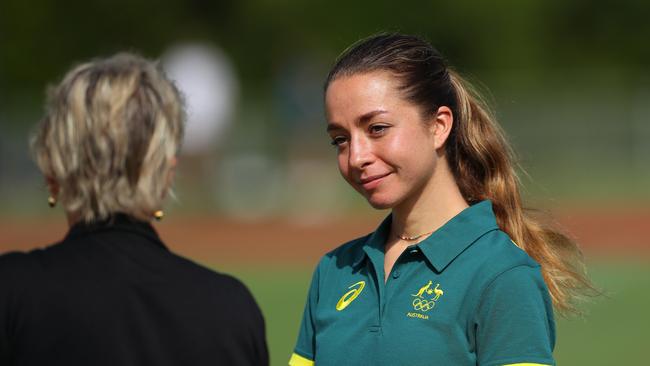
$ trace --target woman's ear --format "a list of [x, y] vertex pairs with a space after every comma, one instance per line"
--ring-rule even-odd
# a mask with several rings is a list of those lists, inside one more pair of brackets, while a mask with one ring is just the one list
[[446, 106], [441, 106], [433, 117], [430, 124], [430, 129], [433, 136], [435, 149], [437, 150], [443, 147], [450, 133], [453, 126], [454, 121], [454, 117], [452, 112], [450, 108]]
[[47, 187], [51, 197], [55, 198], [56, 199], [59, 193], [59, 186], [55, 179], [51, 177], [47, 176], [45, 178]]
[[170, 188], [173, 183], [175, 175], [178, 162], [178, 160], [176, 156], [175, 156], [171, 158], [170, 163], [170, 170], [167, 179], [167, 184]]

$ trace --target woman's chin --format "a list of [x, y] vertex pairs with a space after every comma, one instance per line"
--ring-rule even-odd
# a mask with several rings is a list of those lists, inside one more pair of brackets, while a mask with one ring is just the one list
[[388, 197], [376, 197], [370, 196], [365, 198], [367, 199], [367, 200], [370, 205], [375, 209], [390, 209], [394, 207], [396, 203], [395, 200]]

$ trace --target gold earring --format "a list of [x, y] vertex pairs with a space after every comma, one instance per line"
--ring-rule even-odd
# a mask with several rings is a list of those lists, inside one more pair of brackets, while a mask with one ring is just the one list
[[56, 198], [50, 195], [48, 198], [48, 204], [51, 208], [55, 207], [57, 202]]
[[162, 220], [164, 216], [164, 212], [162, 210], [158, 210], [154, 212], [154, 217], [157, 221], [161, 221]]

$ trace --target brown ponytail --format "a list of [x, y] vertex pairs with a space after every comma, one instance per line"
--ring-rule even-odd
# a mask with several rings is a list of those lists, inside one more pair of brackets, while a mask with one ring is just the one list
[[512, 151], [500, 127], [477, 92], [453, 70], [449, 70], [450, 81], [455, 91], [457, 99], [456, 131], [446, 146], [449, 163], [461, 191], [468, 202], [491, 199], [499, 227], [511, 237], [515, 243], [541, 265], [542, 273], [556, 308], [562, 312], [575, 310], [571, 301], [580, 295], [581, 290], [592, 288], [585, 275], [581, 252], [575, 243], [563, 234], [542, 224], [523, 209], [519, 187], [519, 181], [514, 170]]
[[327, 77], [325, 88], [337, 77], [379, 70], [391, 71], [401, 83], [400, 89], [407, 100], [421, 107], [423, 114], [430, 115], [436, 112], [441, 105], [451, 107], [455, 117], [454, 125], [446, 143], [446, 157], [463, 196], [470, 204], [486, 199], [491, 200], [498, 224], [519, 246], [541, 265], [543, 275], [556, 309], [562, 312], [575, 310], [573, 303], [583, 289], [594, 290], [585, 275], [581, 253], [576, 244], [564, 235], [534, 218], [523, 207], [519, 187], [519, 181], [514, 169], [512, 150], [501, 129], [477, 91], [446, 65], [445, 60], [428, 42], [418, 37], [398, 34], [380, 34], [355, 43], [341, 55]]

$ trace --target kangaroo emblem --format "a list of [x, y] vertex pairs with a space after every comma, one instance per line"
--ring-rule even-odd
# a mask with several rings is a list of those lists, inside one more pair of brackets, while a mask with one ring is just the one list
[[430, 279], [427, 284], [421, 287], [416, 294], [412, 294], [411, 296], [416, 298], [412, 302], [413, 310], [418, 311], [417, 313], [407, 313], [407, 317], [414, 317], [422, 319], [428, 319], [429, 316], [422, 313], [427, 312], [435, 307], [436, 303], [439, 299], [444, 294], [443, 290], [439, 288], [441, 284], [437, 283], [433, 289], [432, 287], [433, 283]]
[[425, 286], [421, 287], [417, 293], [416, 294], [412, 294], [412, 296], [422, 298], [424, 297], [422, 296], [425, 292], [428, 294], [434, 293], [432, 292], [434, 291], [430, 289], [431, 284], [432, 286], [432, 282], [430, 279], [429, 281]]
[[[440, 289], [439, 288], [439, 284], [436, 284], [435, 288], [432, 291], [435, 295], [433, 299], [431, 300], [436, 301], [437, 301], [441, 295], [442, 296], [444, 293], [444, 291]], [[426, 292], [429, 293], [428, 291]], [[429, 290], [430, 291], [432, 290]]]

